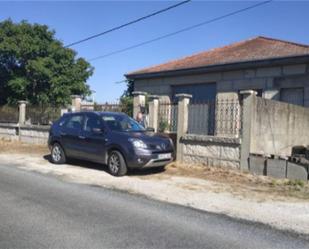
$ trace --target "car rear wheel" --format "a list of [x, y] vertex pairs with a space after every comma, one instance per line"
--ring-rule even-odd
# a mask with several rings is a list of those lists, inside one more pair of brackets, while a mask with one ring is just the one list
[[51, 159], [52, 163], [57, 164], [64, 164], [66, 161], [66, 157], [63, 149], [60, 144], [56, 143], [54, 144], [53, 145], [51, 151]]
[[127, 172], [127, 166], [123, 156], [119, 151], [114, 150], [109, 153], [108, 161], [108, 165], [109, 171], [112, 175], [117, 176], [122, 176], [126, 174]]

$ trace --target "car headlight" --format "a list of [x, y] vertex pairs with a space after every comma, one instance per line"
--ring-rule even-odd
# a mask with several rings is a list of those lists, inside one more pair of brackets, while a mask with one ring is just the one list
[[133, 145], [135, 148], [146, 149], [147, 147], [147, 146], [142, 140], [138, 139], [136, 139], [130, 138], [129, 140]]

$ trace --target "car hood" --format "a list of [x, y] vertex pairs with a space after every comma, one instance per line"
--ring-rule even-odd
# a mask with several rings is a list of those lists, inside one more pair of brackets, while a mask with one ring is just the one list
[[165, 141], [169, 140], [169, 137], [166, 135], [153, 132], [129, 132], [128, 135], [128, 137], [141, 139], [142, 140], [147, 143], [152, 143]]

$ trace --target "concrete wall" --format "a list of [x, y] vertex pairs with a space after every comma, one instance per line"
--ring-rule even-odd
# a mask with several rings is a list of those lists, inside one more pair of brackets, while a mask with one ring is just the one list
[[210, 166], [218, 166], [236, 168], [240, 168], [240, 140], [236, 138], [228, 138], [211, 136], [195, 135], [187, 134], [182, 137], [181, 141], [183, 149], [183, 161], [189, 163], [197, 163], [204, 164]]
[[253, 97], [253, 113], [251, 125], [251, 130], [250, 153], [259, 154], [271, 154], [281, 156], [290, 156], [292, 146], [299, 145], [309, 145], [309, 108], [306, 108], [277, 101], [269, 100], [257, 97]]
[[305, 164], [297, 163], [284, 160], [276, 158], [267, 158], [259, 156], [250, 155], [249, 160], [249, 168], [250, 172], [257, 175], [261, 175], [270, 176], [276, 178], [287, 178], [293, 180], [297, 180], [308, 181], [309, 171], [309, 166]]
[[0, 124], [0, 138], [17, 141], [21, 141], [27, 143], [36, 144], [47, 145], [49, 130], [50, 126], [20, 126], [13, 124]]
[[237, 93], [241, 90], [258, 89], [263, 89], [263, 97], [278, 100], [280, 99], [280, 89], [283, 88], [304, 87], [304, 101], [305, 106], [309, 106], [309, 65], [305, 64], [296, 64], [294, 65], [285, 65], [274, 67], [269, 67], [248, 69], [233, 71], [229, 71], [217, 73], [211, 73], [188, 75], [169, 77], [165, 77], [146, 79], [139, 79], [135, 80], [135, 91], [144, 91], [156, 95], [166, 95], [172, 97], [172, 86], [175, 85], [194, 84], [205, 83], [216, 83], [218, 94], [230, 92], [231, 93]]

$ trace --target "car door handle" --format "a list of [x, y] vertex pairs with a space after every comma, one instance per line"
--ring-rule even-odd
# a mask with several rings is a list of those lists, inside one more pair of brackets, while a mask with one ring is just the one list
[[61, 132], [60, 131], [60, 135], [65, 136], [66, 134], [67, 133]]
[[84, 136], [80, 136], [82, 135], [78, 136], [78, 138], [83, 139], [87, 138]]

